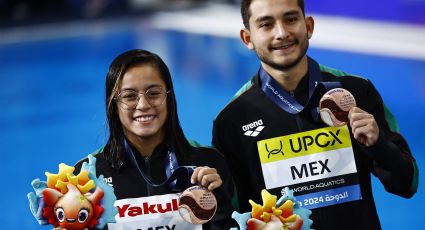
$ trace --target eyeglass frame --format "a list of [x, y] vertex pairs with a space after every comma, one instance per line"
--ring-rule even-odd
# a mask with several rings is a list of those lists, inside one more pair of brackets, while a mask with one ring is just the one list
[[[125, 91], [120, 91], [113, 99], [129, 107], [130, 108], [125, 108], [121, 106], [123, 109], [130, 110], [135, 110], [137, 107], [139, 103], [141, 97], [140, 95], [142, 94], [144, 98], [148, 103], [150, 106], [154, 107], [158, 107], [162, 105], [163, 105], [167, 98], [168, 94], [172, 92], [172, 90], [166, 91], [162, 87], [158, 86], [153, 87], [149, 88], [144, 92], [139, 92], [135, 90], [130, 90], [130, 89], [127, 91], [133, 91], [136, 93], [137, 93], [136, 103], [134, 106], [134, 108], [132, 108], [120, 99], [120, 94]], [[160, 88], [165, 94], [164, 100], [158, 105], [152, 105], [149, 99], [147, 98], [146, 97], [146, 93], [153, 88]]]

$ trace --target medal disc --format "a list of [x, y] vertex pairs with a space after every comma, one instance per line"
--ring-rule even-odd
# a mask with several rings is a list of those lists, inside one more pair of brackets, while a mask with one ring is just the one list
[[330, 126], [341, 126], [345, 125], [348, 121], [348, 115], [349, 111], [352, 107], [356, 106], [356, 102], [354, 96], [348, 91], [342, 88], [337, 88], [330, 90], [324, 94], [320, 101], [319, 106], [320, 112], [320, 116], [323, 122]]
[[213, 193], [207, 189], [203, 187], [199, 186], [192, 186], [187, 189], [180, 195], [179, 202], [179, 212], [181, 216], [184, 220], [193, 224], [203, 224], [209, 221], [214, 215], [216, 211], [217, 207], [217, 201]]

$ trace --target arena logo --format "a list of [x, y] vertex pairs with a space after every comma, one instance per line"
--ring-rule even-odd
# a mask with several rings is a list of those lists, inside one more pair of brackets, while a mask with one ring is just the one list
[[153, 214], [170, 212], [174, 211], [178, 211], [178, 200], [176, 199], [172, 199], [171, 202], [161, 203], [155, 203], [151, 204], [148, 202], [144, 202], [140, 205], [135, 205], [127, 204], [119, 206], [117, 206], [118, 210], [118, 213], [120, 218], [127, 217], [134, 217], [142, 215], [146, 215]]
[[105, 177], [103, 180], [112, 187], [113, 187], [113, 181], [112, 177]]
[[260, 120], [256, 121], [253, 122], [242, 126], [242, 130], [244, 131], [244, 135], [247, 136], [255, 137], [259, 135], [261, 131], [266, 127], [264, 125], [263, 127], [263, 122], [261, 118]]

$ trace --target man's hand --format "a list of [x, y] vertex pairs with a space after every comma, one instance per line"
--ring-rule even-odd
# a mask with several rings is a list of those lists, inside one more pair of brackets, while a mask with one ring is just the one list
[[364, 145], [369, 147], [375, 145], [378, 139], [379, 135], [379, 128], [377, 124], [373, 115], [368, 113], [369, 112], [364, 111], [357, 107], [352, 107], [349, 112], [348, 117], [354, 138], [360, 143]]
[[209, 192], [216, 188], [220, 187], [222, 183], [221, 177], [220, 176], [215, 168], [210, 168], [206, 166], [202, 167], [196, 167], [192, 175], [191, 180], [192, 184], [197, 184], [202, 186], [208, 188]]

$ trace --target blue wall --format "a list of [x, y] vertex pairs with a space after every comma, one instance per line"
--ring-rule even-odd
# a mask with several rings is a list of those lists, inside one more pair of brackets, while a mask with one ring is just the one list
[[335, 0], [322, 0], [318, 1], [314, 0], [305, 0], [306, 10], [309, 13], [318, 13], [328, 15], [348, 17], [386, 21], [419, 24], [425, 25], [425, 0], [372, 0], [374, 1], [366, 0], [347, 1]]

